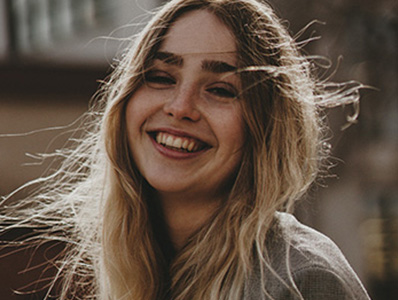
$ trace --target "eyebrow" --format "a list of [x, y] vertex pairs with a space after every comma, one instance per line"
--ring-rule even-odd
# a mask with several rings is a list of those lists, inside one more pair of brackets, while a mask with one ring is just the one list
[[232, 72], [237, 70], [237, 67], [231, 65], [227, 63], [220, 61], [210, 60], [206, 60], [202, 62], [202, 69], [210, 72], [220, 74], [218, 73], [223, 73]]
[[156, 52], [154, 56], [154, 59], [158, 59], [166, 63], [167, 64], [178, 66], [182, 66], [183, 64], [183, 57], [179, 55], [174, 54], [169, 52]]
[[[212, 60], [204, 60], [201, 66], [203, 70], [218, 74], [223, 73], [232, 72], [237, 70], [237, 67], [222, 61]], [[182, 56], [173, 53], [160, 51], [156, 53], [155, 52], [154, 59], [158, 59], [164, 62], [164, 63], [180, 67], [183, 66], [184, 60]]]

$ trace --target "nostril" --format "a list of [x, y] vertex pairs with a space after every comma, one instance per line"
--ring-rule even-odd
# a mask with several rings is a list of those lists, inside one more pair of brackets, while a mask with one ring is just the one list
[[179, 95], [180, 96], [164, 104], [164, 112], [169, 116], [181, 120], [198, 121], [200, 118], [200, 112], [196, 107], [193, 99], [190, 97]]

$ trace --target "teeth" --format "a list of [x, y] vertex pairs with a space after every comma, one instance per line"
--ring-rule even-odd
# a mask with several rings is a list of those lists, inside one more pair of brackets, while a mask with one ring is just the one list
[[176, 138], [178, 139], [175, 139], [173, 143], [173, 147], [177, 148], [181, 148], [182, 144], [182, 139], [180, 138]]
[[188, 148], [189, 140], [185, 139], [182, 144], [181, 148], [186, 149]]
[[160, 144], [161, 142], [162, 144], [162, 140], [163, 134], [162, 133], [158, 133], [156, 136], [156, 142]]
[[188, 151], [192, 151], [195, 145], [195, 143], [191, 141], [188, 146], [187, 149]]
[[173, 138], [174, 137], [168, 136], [165, 143], [167, 146], [173, 146]]
[[180, 137], [173, 136], [173, 135], [162, 132], [158, 132], [155, 137], [156, 142], [160, 144], [178, 149], [182, 149], [190, 152], [194, 151], [198, 151], [200, 147], [200, 143], [192, 139]]

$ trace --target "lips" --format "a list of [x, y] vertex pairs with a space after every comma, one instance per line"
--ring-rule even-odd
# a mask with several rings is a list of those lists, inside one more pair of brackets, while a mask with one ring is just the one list
[[167, 132], [158, 131], [160, 132], [154, 132], [150, 134], [156, 143], [165, 147], [169, 149], [181, 152], [190, 153], [197, 152], [209, 147], [209, 145], [197, 139], [190, 137], [177, 135]]

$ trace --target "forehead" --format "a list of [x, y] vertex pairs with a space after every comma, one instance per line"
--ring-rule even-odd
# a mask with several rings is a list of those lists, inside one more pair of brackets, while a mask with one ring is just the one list
[[182, 54], [197, 54], [201, 53], [216, 54], [235, 54], [236, 50], [235, 39], [232, 33], [227, 26], [222, 23], [215, 15], [205, 10], [197, 10], [186, 13], [175, 21], [168, 31], [160, 48], [161, 51], [165, 51]]

